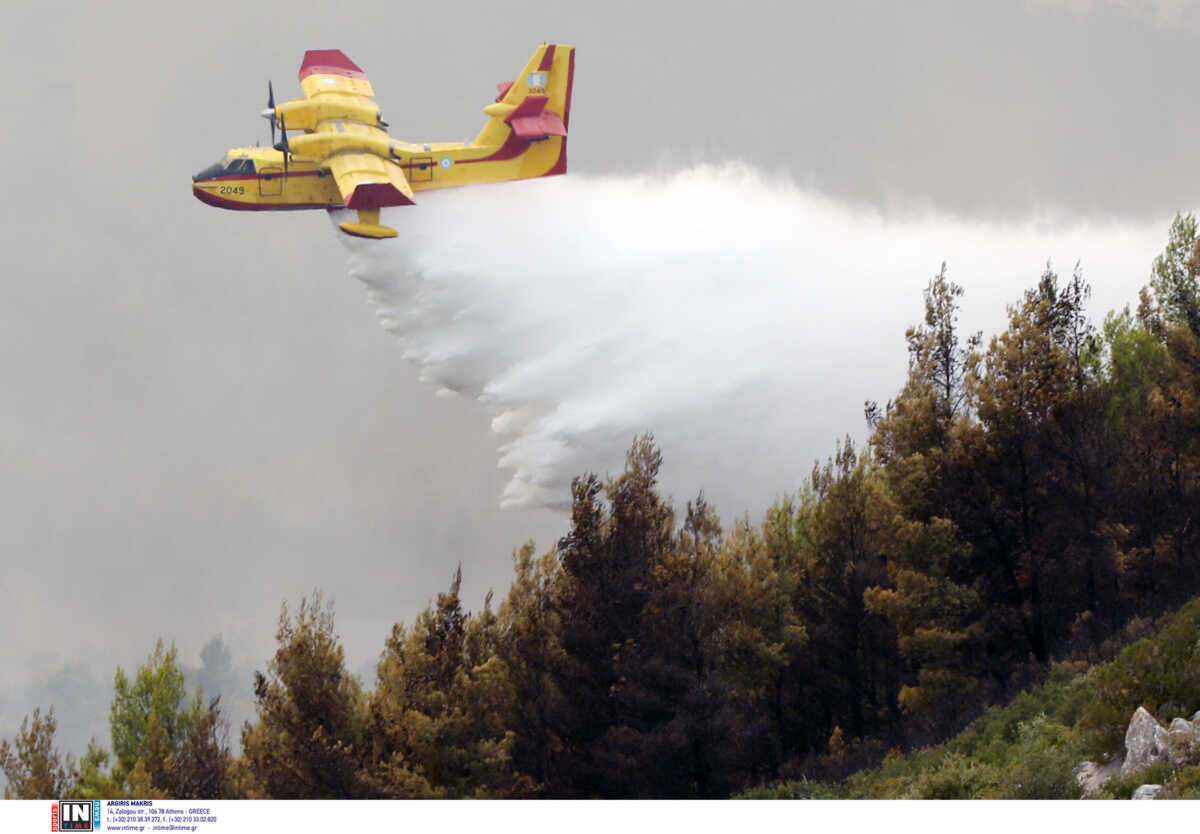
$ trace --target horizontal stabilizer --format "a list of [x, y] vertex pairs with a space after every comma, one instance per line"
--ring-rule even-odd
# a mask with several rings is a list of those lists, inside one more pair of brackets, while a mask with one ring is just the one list
[[550, 136], [567, 136], [567, 131], [561, 117], [555, 113], [544, 110], [549, 99], [545, 96], [529, 95], [508, 115], [505, 121], [510, 124], [518, 137], [526, 139], [538, 139]]
[[523, 117], [511, 120], [511, 124], [516, 135], [524, 139], [537, 139], [552, 136], [566, 137], [567, 133], [566, 129], [560, 117], [552, 113], [544, 113], [534, 117]]

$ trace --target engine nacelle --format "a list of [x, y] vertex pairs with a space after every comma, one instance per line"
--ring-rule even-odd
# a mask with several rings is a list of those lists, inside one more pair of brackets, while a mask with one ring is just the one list
[[264, 118], [275, 119], [277, 126], [293, 130], [315, 131], [318, 122], [339, 120], [383, 128], [379, 115], [379, 109], [375, 102], [358, 97], [336, 94], [323, 94], [315, 99], [296, 99], [277, 105], [274, 111], [268, 109], [263, 111]]

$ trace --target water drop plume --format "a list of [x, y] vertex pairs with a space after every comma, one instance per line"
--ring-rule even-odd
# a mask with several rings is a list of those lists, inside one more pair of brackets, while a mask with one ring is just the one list
[[[922, 318], [921, 290], [946, 259], [953, 279], [966, 287], [963, 327], [995, 331], [1004, 325], [1004, 307], [1035, 282], [1049, 257], [1064, 274], [1082, 257], [1097, 302], [1118, 306], [1133, 300], [1167, 228], [1164, 222], [1136, 225], [1035, 222], [987, 225], [929, 212], [900, 220], [848, 205], [743, 165], [693, 167], [671, 173], [605, 177], [580, 175], [420, 194], [417, 208], [388, 210], [383, 221], [398, 229], [398, 238], [382, 242], [347, 239], [351, 274], [365, 284], [381, 321], [437, 393], [477, 398], [492, 412], [500, 466], [512, 475], [499, 499], [504, 506], [564, 506], [572, 477], [585, 472], [616, 473], [634, 436], [651, 431], [664, 451], [663, 486], [678, 500], [702, 490], [727, 517], [764, 509], [773, 498], [794, 488], [846, 433], [862, 441], [864, 399], [887, 399], [902, 385], [906, 366], [904, 329]], [[454, 439], [436, 436], [424, 442], [443, 442], [452, 456]]]

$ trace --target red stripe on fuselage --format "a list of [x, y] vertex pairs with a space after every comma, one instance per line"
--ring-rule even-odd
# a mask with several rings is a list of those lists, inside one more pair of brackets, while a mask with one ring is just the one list
[[515, 132], [511, 132], [502, 146], [488, 156], [474, 159], [460, 159], [455, 164], [463, 164], [514, 159], [522, 155], [531, 144], [531, 140], [518, 137]]
[[538, 68], [539, 71], [546, 71], [551, 70], [556, 49], [556, 44], [551, 44], [547, 46]]
[[343, 204], [319, 203], [253, 203], [230, 200], [217, 196], [194, 185], [193, 192], [195, 197], [206, 204], [225, 209], [244, 211], [295, 210], [342, 208]]

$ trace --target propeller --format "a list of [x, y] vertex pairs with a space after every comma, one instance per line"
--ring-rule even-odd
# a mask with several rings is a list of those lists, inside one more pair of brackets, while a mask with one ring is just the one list
[[286, 123], [281, 113], [279, 119], [282, 138], [280, 142], [274, 145], [275, 149], [281, 151], [284, 156], [284, 171], [286, 175], [290, 155], [290, 150], [288, 141]]
[[270, 120], [271, 127], [271, 137], [272, 147], [275, 143], [275, 107], [272, 84], [270, 80], [268, 82], [268, 99], [267, 110], [264, 110], [262, 115]]

